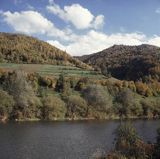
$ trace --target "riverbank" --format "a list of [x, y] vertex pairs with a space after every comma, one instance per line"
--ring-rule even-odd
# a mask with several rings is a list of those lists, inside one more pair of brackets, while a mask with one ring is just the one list
[[5, 123], [10, 121], [21, 122], [32, 122], [47, 121], [91, 121], [89, 120], [95, 121], [110, 120], [128, 120], [141, 119], [145, 119], [149, 120], [156, 119], [160, 119], [160, 117], [158, 116], [143, 116], [139, 117], [135, 116], [124, 117], [122, 118], [118, 116], [111, 116], [113, 117], [100, 118], [100, 119], [92, 117], [93, 118], [89, 117], [91, 118], [65, 118], [61, 119], [59, 118], [55, 118], [52, 120], [44, 120], [36, 118], [32, 118], [32, 119], [29, 118], [25, 119], [21, 119], [9, 120], [5, 117], [6, 118], [2, 118], [1, 117], [0, 122]]

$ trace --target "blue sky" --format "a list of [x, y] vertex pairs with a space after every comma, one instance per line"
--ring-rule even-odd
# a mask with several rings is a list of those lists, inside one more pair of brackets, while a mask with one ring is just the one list
[[145, 43], [160, 46], [160, 0], [0, 0], [0, 32], [6, 32], [21, 33], [30, 35], [42, 39], [59, 48], [66, 51], [72, 55], [80, 55], [93, 53], [109, 47], [115, 44], [138, 45]]

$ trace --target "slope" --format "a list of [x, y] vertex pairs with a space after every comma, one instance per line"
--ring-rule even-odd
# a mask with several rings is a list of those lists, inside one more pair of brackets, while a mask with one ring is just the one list
[[87, 64], [92, 65], [95, 69], [99, 69], [101, 70], [103, 74], [111, 74], [113, 77], [124, 80], [133, 80], [135, 81], [150, 75], [155, 76], [159, 76], [160, 74], [160, 48], [155, 46], [143, 44], [144, 45], [136, 46], [115, 45], [109, 48], [94, 54], [82, 56], [83, 57], [75, 57]]
[[76, 59], [75, 59], [65, 52], [45, 42], [44, 42], [32, 37], [20, 34], [2, 33], [0, 33], [0, 62], [9, 63], [38, 64], [50, 64], [57, 65], [76, 66], [82, 68], [89, 68], [87, 65], [80, 61]]

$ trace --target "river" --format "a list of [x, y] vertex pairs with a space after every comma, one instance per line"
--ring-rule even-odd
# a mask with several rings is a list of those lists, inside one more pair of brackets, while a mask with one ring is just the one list
[[[113, 147], [114, 139], [114, 131], [120, 122], [118, 121], [75, 121], [69, 122], [11, 122], [4, 124], [0, 124], [0, 159], [86, 159], [93, 155], [97, 150], [101, 150], [108, 151]], [[159, 126], [160, 128], [160, 120], [135, 120], [131, 122], [136, 128], [138, 133], [146, 142], [148, 141], [155, 142], [156, 136], [156, 131]]]

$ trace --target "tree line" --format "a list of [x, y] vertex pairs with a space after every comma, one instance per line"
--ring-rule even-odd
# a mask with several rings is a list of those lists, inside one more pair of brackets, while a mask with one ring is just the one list
[[154, 95], [152, 94], [148, 95], [139, 93], [136, 91], [138, 90], [135, 83], [123, 82], [116, 82], [113, 84], [108, 81], [100, 80], [90, 80], [87, 78], [80, 78], [80, 79], [65, 77], [62, 73], [58, 79], [37, 75], [39, 74], [28, 74], [21, 70], [17, 71], [5, 72], [0, 71], [0, 113], [1, 119], [16, 120], [63, 120], [67, 119], [71, 120], [86, 119], [104, 119], [127, 118], [158, 118], [160, 114], [160, 98], [157, 91]]

